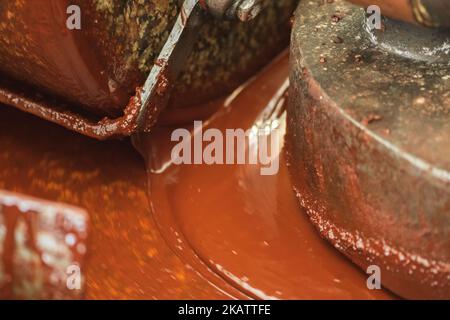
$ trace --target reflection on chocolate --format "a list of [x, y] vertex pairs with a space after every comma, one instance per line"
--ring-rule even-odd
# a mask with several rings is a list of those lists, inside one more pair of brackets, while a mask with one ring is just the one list
[[[257, 166], [172, 166], [159, 171], [170, 158], [170, 131], [162, 127], [149, 136], [141, 137], [135, 141], [147, 157], [150, 171], [148, 176], [143, 162], [127, 141], [98, 142], [62, 129], [13, 110], [1, 107], [0, 112], [0, 147], [8, 152], [0, 153], [0, 186], [32, 195], [73, 204], [85, 208], [89, 213], [91, 224], [88, 257], [86, 264], [86, 298], [148, 298], [169, 299], [192, 298], [204, 299], [265, 297], [288, 298], [354, 298], [385, 299], [393, 297], [383, 290], [369, 290], [366, 285], [367, 276], [354, 266], [319, 237], [302, 210], [298, 207], [292, 192], [281, 151], [280, 175], [261, 177]], [[264, 116], [270, 108], [266, 107], [286, 81], [289, 72], [286, 53], [252, 82], [246, 85], [238, 95], [217, 102], [220, 112], [209, 121], [209, 125], [218, 128], [250, 128], [258, 118], [278, 120], [283, 130], [283, 113]], [[34, 143], [29, 143], [31, 135]]]
[[[144, 134], [134, 139], [136, 145], [147, 160], [149, 175], [148, 179], [150, 204], [157, 223], [169, 245], [185, 263], [199, 272], [212, 283], [234, 297], [289, 299], [317, 299], [321, 298], [354, 299], [390, 298], [385, 291], [370, 291], [366, 285], [367, 277], [320, 239], [310, 224], [303, 210], [299, 209], [291, 190], [282, 150], [276, 150], [281, 160], [280, 174], [272, 176], [262, 176], [258, 165], [171, 165], [171, 150], [173, 145], [167, 143], [174, 128], [162, 127], [150, 134]], [[285, 96], [280, 98], [279, 92], [286, 82], [288, 74], [287, 54], [284, 54], [253, 81], [247, 84], [229, 99], [217, 101], [222, 107], [218, 113], [210, 119], [204, 129], [217, 128], [223, 132], [227, 129], [240, 128], [245, 130], [254, 126], [263, 127], [268, 124], [279, 124], [281, 141], [284, 136], [285, 115], [280, 108]]]

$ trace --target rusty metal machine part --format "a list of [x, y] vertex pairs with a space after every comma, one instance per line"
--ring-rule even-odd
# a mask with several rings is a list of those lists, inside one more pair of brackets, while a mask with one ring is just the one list
[[431, 63], [440, 63], [445, 64], [450, 61], [450, 53], [448, 41], [450, 41], [448, 29], [439, 28], [431, 29], [405, 23], [385, 18], [383, 22], [383, 28], [389, 32], [382, 32], [371, 28], [370, 23], [366, 23], [365, 28], [366, 33], [373, 45], [380, 47], [381, 49], [394, 55], [399, 55], [409, 59]]
[[55, 203], [23, 195], [0, 190], [0, 298], [7, 299], [78, 299], [82, 297], [84, 285], [83, 266], [87, 248], [88, 218], [87, 213], [81, 209], [60, 203]]
[[450, 27], [450, 20], [449, 16], [450, 12], [450, 2], [447, 0], [411, 0], [414, 15], [417, 22], [425, 26], [430, 27]]
[[211, 13], [215, 16], [219, 18], [226, 18], [235, 19], [237, 18], [243, 22], [248, 21], [256, 17], [260, 12], [262, 8], [262, 2], [264, 1], [258, 0], [204, 0], [205, 5]]
[[348, 0], [348, 1], [362, 6], [367, 7], [375, 5], [379, 7], [383, 15], [395, 19], [412, 23], [415, 21], [413, 11], [411, 4], [411, 0]]
[[349, 1], [359, 5], [370, 6], [375, 5], [379, 6], [383, 14], [392, 18], [410, 22], [415, 22], [427, 27], [450, 27], [450, 21], [449, 17], [450, 9], [450, 2], [447, 0], [349, 0]]
[[142, 89], [142, 93], [140, 96], [140, 104], [136, 119], [137, 125], [136, 130], [141, 132], [150, 130], [156, 120], [156, 116], [168, 103], [174, 84], [178, 78], [180, 73], [186, 65], [187, 57], [191, 52], [203, 17], [202, 7], [199, 0], [185, 0], [183, 4], [181, 11], [164, 46], [148, 76]]
[[[186, 66], [187, 59], [197, 39], [198, 31], [202, 24], [204, 17], [203, 7], [200, 0], [184, 0], [181, 11], [169, 35], [168, 39], [158, 57], [143, 87], [140, 97], [140, 105], [136, 120], [137, 124], [136, 130], [140, 132], [149, 131], [155, 122], [157, 117], [162, 110], [164, 110], [170, 99], [174, 85], [178, 78], [180, 73]], [[222, 19], [232, 9], [234, 18], [238, 18], [244, 22], [251, 20], [256, 16], [250, 12], [255, 12], [255, 8], [261, 8], [259, 2], [234, 0], [225, 1], [217, 0], [211, 0], [207, 2], [207, 10], [215, 10], [211, 13]], [[243, 10], [249, 12], [245, 15], [239, 14]]]
[[[369, 290], [366, 285], [366, 276], [318, 237], [293, 195], [283, 159], [280, 159], [280, 173], [273, 176], [261, 176], [257, 166], [164, 166], [170, 159], [173, 143], [170, 138], [172, 130], [180, 125], [157, 127], [149, 134], [141, 135], [141, 150], [155, 161], [146, 169], [141, 158], [126, 140], [101, 142], [79, 135], [16, 110], [5, 107], [0, 109], [0, 149], [7, 152], [0, 152], [0, 187], [39, 197], [72, 204], [87, 209], [90, 219], [88, 251], [83, 273], [86, 277], [85, 299], [223, 299], [244, 297], [235, 289], [252, 290], [257, 297], [272, 296], [284, 299], [388, 299], [393, 297], [383, 290]], [[272, 128], [278, 132], [278, 138], [283, 139], [285, 115], [275, 112], [282, 108], [282, 96], [288, 75], [288, 55], [287, 52], [236, 93], [213, 102], [221, 106], [211, 120], [206, 122], [207, 127], [221, 129], [261, 127], [261, 117], [275, 119]], [[222, 286], [213, 285], [211, 278], [217, 278], [218, 274], [222, 274]], [[210, 269], [197, 261], [203, 256]], [[191, 248], [196, 248], [196, 254], [190, 259]]]
[[291, 87], [288, 111], [288, 127], [287, 144], [290, 173], [300, 204], [306, 208], [313, 223], [324, 237], [363, 269], [375, 264], [381, 268], [383, 285], [404, 298], [450, 298], [450, 62], [447, 51], [441, 50], [450, 40], [449, 30], [437, 32], [430, 29], [416, 29], [386, 19], [384, 29], [367, 32], [364, 9], [340, 0], [318, 6], [321, 1], [302, 1], [296, 14], [291, 47]]
[[[0, 68], [1, 78], [0, 101], [93, 137], [102, 138], [127, 135], [135, 129], [130, 126], [130, 121], [136, 117], [140, 97], [135, 88], [142, 85], [162, 47], [165, 42], [179, 12], [179, 2], [174, 0], [165, 2], [151, 0], [141, 1], [121, 1], [81, 0], [73, 2], [54, 0], [44, 1], [40, 0], [27, 2], [3, 1], [0, 7], [0, 17], [3, 22], [0, 27]], [[251, 75], [279, 51], [286, 42], [289, 18], [298, 0], [285, 0], [276, 2], [265, 1], [265, 11], [247, 26], [235, 21], [222, 22], [210, 17], [199, 32], [199, 38], [175, 89], [173, 100], [178, 108], [212, 98], [236, 87], [242, 79]], [[67, 30], [66, 22], [69, 3], [81, 6], [83, 17], [82, 30]], [[274, 36], [267, 40], [268, 33]], [[188, 92], [191, 99], [185, 99]], [[109, 117], [99, 122], [105, 116]]]

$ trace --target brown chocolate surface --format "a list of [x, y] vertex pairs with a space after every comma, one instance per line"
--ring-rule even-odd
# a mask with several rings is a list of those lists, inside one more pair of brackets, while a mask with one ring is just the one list
[[102, 115], [119, 115], [129, 98], [128, 92], [119, 86], [113, 90], [111, 86], [112, 78], [105, 72], [106, 62], [99, 58], [94, 45], [95, 40], [90, 38], [89, 28], [78, 30], [69, 30], [66, 25], [67, 16], [66, 11], [71, 2], [64, 0], [36, 0], [32, 1], [3, 1], [0, 7], [0, 33], [0, 79], [10, 77], [21, 82], [38, 88], [43, 93], [45, 92], [65, 100], [71, 107], [83, 105], [93, 112]]
[[368, 7], [368, 6], [377, 5], [381, 10], [382, 15], [411, 23], [421, 24], [423, 26], [436, 28], [439, 27], [450, 27], [448, 16], [450, 9], [450, 3], [446, 0], [348, 0], [351, 2]]
[[0, 144], [3, 151], [0, 154], [0, 188], [28, 194], [45, 199], [64, 202], [80, 206], [89, 212], [91, 223], [91, 229], [88, 247], [86, 270], [86, 298], [92, 299], [113, 298], [226, 298], [185, 266], [170, 250], [160, 236], [157, 228], [152, 219], [148, 204], [145, 168], [140, 157], [126, 141], [113, 141], [101, 143], [2, 105], [0, 109]]
[[[55, 122], [55, 116], [48, 111], [58, 109], [69, 110], [78, 114], [89, 115], [89, 119], [98, 121], [102, 117], [116, 118], [123, 115], [128, 102], [135, 93], [137, 87], [142, 86], [172, 27], [179, 10], [178, 0], [165, 1], [147, 0], [143, 1], [63, 0], [4, 1], [0, 5], [0, 81], [9, 78], [18, 83], [17, 87], [30, 86], [53, 101], [42, 106], [47, 111], [33, 113]], [[244, 79], [248, 78], [263, 66], [287, 44], [289, 36], [289, 20], [297, 0], [283, 0], [275, 2], [268, 1], [267, 9], [256, 20], [244, 25], [238, 22], [221, 21], [205, 15], [205, 24], [201, 29], [195, 47], [186, 64], [175, 94], [179, 99], [176, 107], [202, 102], [234, 89]], [[69, 16], [66, 9], [71, 5], [79, 5], [81, 12], [81, 30], [69, 30], [66, 25]], [[0, 97], [1, 102], [19, 107], [14, 101]]]
[[82, 273], [85, 254], [88, 230], [88, 216], [82, 209], [60, 203], [56, 203], [0, 190], [0, 298], [29, 299], [61, 299], [80, 298], [83, 293], [83, 280]]
[[[21, 192], [47, 199], [66, 202], [86, 209], [90, 214], [91, 227], [86, 276], [86, 299], [117, 298], [179, 299], [184, 298], [290, 298], [385, 299], [393, 297], [383, 290], [370, 291], [366, 286], [367, 276], [320, 238], [295, 200], [282, 157], [279, 175], [263, 177], [256, 166], [163, 166], [170, 158], [170, 128], [160, 128], [150, 135], [136, 141], [149, 159], [159, 160], [148, 162], [150, 173], [148, 177], [143, 161], [127, 141], [99, 142], [68, 131], [2, 105], [0, 109], [0, 148], [5, 151], [0, 154], [0, 188]], [[209, 121], [209, 126], [221, 129], [251, 127], [285, 82], [289, 73], [286, 54], [254, 81], [226, 100], [217, 101], [222, 110]]]

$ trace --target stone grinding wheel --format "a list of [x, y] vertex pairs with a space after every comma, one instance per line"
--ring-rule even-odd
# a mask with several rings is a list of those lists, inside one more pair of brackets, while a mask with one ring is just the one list
[[[142, 85], [167, 38], [179, 12], [181, 1], [173, 0], [114, 1], [108, 0], [47, 0], [21, 1], [5, 0], [0, 2], [0, 102], [13, 105], [52, 121], [62, 123], [67, 116], [63, 113], [56, 115], [51, 112], [66, 110], [87, 116], [97, 121], [103, 117], [118, 117], [123, 114], [129, 100], [136, 93], [136, 88]], [[254, 20], [245, 24], [235, 21], [222, 21], [209, 17], [199, 33], [198, 41], [175, 90], [173, 97], [177, 108], [200, 103], [232, 90], [264, 65], [288, 43], [290, 18], [298, 0], [270, 1], [266, 0], [264, 12]], [[65, 25], [68, 17], [67, 9], [71, 4], [81, 7], [82, 29], [69, 31]], [[76, 129], [77, 125], [71, 125], [71, 129]], [[33, 95], [38, 90], [39, 96]]]
[[381, 267], [381, 284], [404, 298], [431, 298], [450, 299], [450, 60], [448, 48], [450, 37], [448, 30], [434, 30], [385, 20], [382, 30], [368, 31], [364, 10], [344, 1], [337, 0], [331, 3], [320, 1], [302, 1], [296, 14], [291, 47], [291, 87], [288, 113], [287, 154], [292, 181], [300, 204], [306, 208], [311, 220], [323, 237], [365, 270], [370, 265]]

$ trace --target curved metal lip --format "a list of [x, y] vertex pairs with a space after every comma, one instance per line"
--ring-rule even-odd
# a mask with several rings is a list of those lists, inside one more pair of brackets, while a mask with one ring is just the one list
[[99, 121], [95, 121], [75, 112], [68, 111], [64, 104], [55, 100], [50, 97], [44, 97], [38, 93], [34, 94], [27, 91], [21, 91], [19, 85], [13, 85], [14, 89], [11, 87], [4, 87], [0, 88], [0, 103], [11, 106], [23, 111], [34, 115], [45, 120], [49, 121], [86, 136], [100, 140], [130, 136], [137, 129], [137, 108], [140, 103], [139, 91], [135, 96], [130, 99], [130, 103], [126, 108], [123, 116], [113, 119], [105, 118]]
[[88, 118], [80, 114], [64, 110], [63, 106], [56, 102], [45, 102], [38, 99], [25, 92], [21, 92], [8, 88], [0, 89], [0, 102], [17, 107], [17, 108], [63, 126], [69, 129], [96, 139], [103, 140], [111, 138], [129, 136], [138, 131], [148, 131], [154, 124], [158, 115], [167, 105], [173, 85], [183, 67], [189, 52], [191, 51], [197, 35], [197, 29], [200, 25], [204, 9], [200, 4], [200, 0], [184, 0], [180, 12], [165, 44], [146, 80], [143, 87], [136, 90], [136, 95], [130, 98], [130, 103], [126, 107], [122, 116], [114, 119], [107, 118], [97, 121]]
[[247, 15], [243, 22], [250, 20], [256, 16], [261, 8], [259, 4], [260, 0], [184, 0], [177, 18], [167, 40], [153, 66], [142, 88], [136, 88], [136, 95], [132, 97], [122, 116], [114, 119], [106, 118], [96, 122], [81, 115], [65, 110], [56, 102], [49, 103], [41, 101], [24, 92], [20, 92], [7, 88], [0, 88], [0, 102], [8, 104], [87, 136], [101, 140], [118, 137], [125, 137], [141, 131], [149, 131], [153, 127], [160, 112], [167, 106], [174, 84], [177, 80], [180, 73], [184, 68], [188, 57], [194, 45], [198, 30], [203, 21], [203, 15], [207, 9], [213, 14], [223, 18], [229, 8], [244, 4], [246, 9], [254, 11], [254, 15]]

